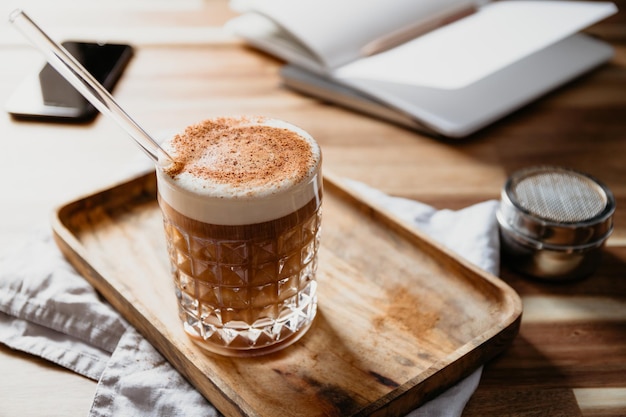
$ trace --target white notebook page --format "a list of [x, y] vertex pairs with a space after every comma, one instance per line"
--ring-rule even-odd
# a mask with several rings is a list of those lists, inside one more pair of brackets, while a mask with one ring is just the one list
[[573, 34], [616, 12], [615, 4], [603, 2], [513, 1], [494, 2], [483, 7], [475, 14], [436, 30], [388, 51], [344, 65], [332, 73], [337, 78], [385, 81], [386, 82], [446, 89], [458, 89], [477, 81], [523, 58]]

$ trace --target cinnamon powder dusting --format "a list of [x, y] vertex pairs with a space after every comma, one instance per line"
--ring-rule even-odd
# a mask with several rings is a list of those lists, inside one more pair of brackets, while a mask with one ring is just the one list
[[204, 121], [186, 128], [184, 132], [175, 136], [170, 143], [177, 163], [165, 173], [175, 178], [184, 172], [208, 183], [225, 184], [236, 189], [249, 189], [263, 187], [275, 188], [286, 181], [292, 184], [298, 183], [307, 176], [316, 161], [310, 144], [297, 133], [285, 128], [260, 124], [258, 120], [250, 120], [243, 118], [219, 118]]

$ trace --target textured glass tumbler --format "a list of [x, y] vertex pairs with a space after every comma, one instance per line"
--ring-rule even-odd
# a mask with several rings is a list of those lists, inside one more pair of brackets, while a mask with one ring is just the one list
[[273, 352], [290, 345], [302, 337], [313, 322], [317, 309], [316, 283], [317, 257], [320, 239], [322, 189], [321, 160], [317, 160], [305, 179], [272, 195], [245, 199], [192, 197], [199, 206], [206, 202], [206, 211], [228, 219], [238, 217], [237, 212], [263, 219], [234, 224], [200, 221], [182, 213], [170, 204], [167, 195], [179, 193], [177, 183], [158, 173], [159, 204], [162, 210], [168, 251], [180, 316], [185, 332], [201, 347], [211, 352], [229, 356], [253, 356]]
[[299, 212], [263, 225], [255, 225], [245, 234], [237, 225], [228, 233], [209, 233], [193, 233], [169, 207], [164, 208], [164, 220], [168, 251], [171, 262], [176, 294], [179, 304], [179, 314], [186, 332], [208, 350], [231, 356], [247, 356], [272, 352], [295, 342], [311, 324], [316, 312], [316, 284], [317, 255], [320, 239], [321, 211], [318, 203], [314, 203]]

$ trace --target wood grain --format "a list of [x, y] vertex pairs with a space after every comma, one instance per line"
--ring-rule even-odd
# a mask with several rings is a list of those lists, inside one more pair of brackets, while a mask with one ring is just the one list
[[160, 212], [156, 203], [154, 174], [148, 175], [65, 205], [59, 209], [54, 228], [58, 243], [70, 262], [133, 324], [223, 413], [230, 416], [264, 416], [287, 415], [318, 416], [403, 415], [471, 372], [506, 348], [517, 333], [521, 316], [521, 302], [516, 293], [500, 280], [458, 258], [384, 212], [360, 200], [327, 177], [325, 181], [323, 233], [319, 264], [319, 313], [310, 331], [295, 345], [275, 354], [246, 359], [234, 359], [205, 354], [186, 337], [178, 320], [166, 253]]

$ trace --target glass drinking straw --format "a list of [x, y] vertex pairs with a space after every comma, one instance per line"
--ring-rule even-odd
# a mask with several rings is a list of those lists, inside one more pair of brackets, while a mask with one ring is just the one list
[[54, 68], [96, 108], [102, 113], [112, 118], [131, 136], [150, 158], [155, 162], [157, 166], [164, 167], [174, 163], [172, 157], [142, 128], [120, 107], [108, 91], [63, 47], [50, 38], [43, 30], [22, 11], [18, 9], [9, 14], [9, 21], [18, 28], [25, 37], [44, 54], [49, 64]]

